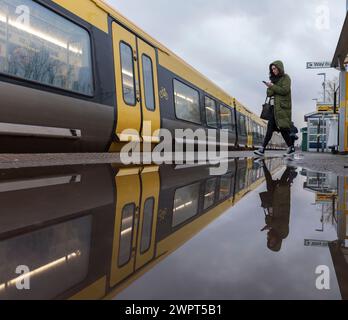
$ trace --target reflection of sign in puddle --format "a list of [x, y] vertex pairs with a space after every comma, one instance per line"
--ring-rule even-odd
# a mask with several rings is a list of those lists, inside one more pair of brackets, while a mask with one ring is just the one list
[[310, 247], [308, 246], [315, 247], [328, 247], [330, 242], [329, 241], [321, 240], [311, 240], [305, 239], [304, 241], [304, 245]]

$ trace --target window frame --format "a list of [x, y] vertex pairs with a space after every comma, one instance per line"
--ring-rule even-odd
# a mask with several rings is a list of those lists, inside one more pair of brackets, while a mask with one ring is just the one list
[[[243, 113], [239, 112], [238, 113], [238, 126], [239, 130], [238, 131], [239, 135], [244, 136], [242, 137], [246, 137], [248, 136], [247, 119], [247, 118]], [[241, 121], [242, 117], [244, 120], [244, 127], [241, 126]], [[243, 127], [243, 131], [242, 129]]]
[[[213, 129], [219, 129], [220, 125], [220, 119], [218, 114], [217, 105], [218, 104], [216, 100], [216, 99], [213, 98], [207, 95], [204, 95], [204, 111], [206, 126]], [[214, 102], [215, 108], [216, 128], [215, 126], [213, 126], [209, 125], [207, 119], [206, 99], [209, 99]]]
[[85, 21], [77, 21], [72, 17], [57, 10], [58, 9], [49, 4], [38, 1], [33, 1], [38, 5], [63, 19], [68, 21], [86, 32], [89, 38], [89, 45], [88, 47], [90, 55], [90, 66], [92, 81], [91, 80], [92, 90], [92, 94], [87, 94], [82, 92], [71, 90], [45, 83], [40, 82], [35, 80], [28, 79], [14, 75], [2, 72], [0, 72], [0, 77], [4, 77], [4, 79], [12, 79], [19, 82], [22, 85], [27, 85], [25, 86], [34, 85], [39, 90], [44, 91], [41, 89], [45, 88], [49, 89], [55, 92], [65, 93], [67, 95], [75, 95], [79, 97], [84, 97], [90, 99], [94, 99], [96, 96], [96, 81], [95, 58], [95, 41], [88, 27], [82, 24]]
[[[219, 185], [218, 177], [217, 177], [210, 178], [204, 181], [203, 192], [203, 210], [204, 212], [209, 210], [215, 206], [217, 202], [217, 189]], [[213, 201], [211, 205], [206, 207], [206, 200], [205, 198], [207, 190], [207, 183], [212, 182], [210, 181], [214, 181], [215, 186], [214, 191], [214, 196]]]
[[[233, 172], [229, 172], [219, 178], [218, 185], [218, 201], [221, 202], [222, 202], [230, 198], [231, 197], [233, 197], [234, 192], [232, 183], [233, 181], [232, 177], [233, 178], [235, 178], [235, 174]], [[223, 197], [221, 197], [221, 183], [223, 179], [226, 179], [230, 178], [229, 185], [229, 192], [227, 196]]]
[[[201, 212], [201, 206], [200, 202], [202, 190], [202, 184], [200, 181], [196, 181], [196, 182], [186, 184], [182, 186], [175, 188], [174, 190], [173, 199], [172, 197], [173, 212], [171, 224], [171, 229], [176, 229], [180, 227], [190, 221], [194, 218], [198, 216]], [[174, 220], [175, 198], [177, 191], [191, 186], [196, 186], [194, 185], [198, 185], [198, 190], [197, 207], [197, 211], [194, 215], [180, 223], [174, 226], [173, 224]]]
[[[119, 247], [118, 251], [117, 264], [119, 268], [121, 268], [125, 266], [130, 262], [132, 258], [133, 238], [134, 234], [135, 220], [136, 216], [137, 206], [135, 202], [131, 202], [124, 205], [121, 211], [121, 220], [119, 232]], [[120, 263], [120, 257], [121, 241], [122, 223], [123, 213], [125, 208], [129, 206], [131, 206], [134, 208], [133, 212], [132, 231], [130, 245], [130, 254], [128, 259], [125, 263], [121, 264]]]
[[[194, 86], [189, 85], [183, 81], [178, 79], [179, 78], [174, 77], [172, 81], [173, 89], [173, 97], [174, 111], [176, 120], [183, 121], [188, 123], [202, 126], [203, 122], [202, 120], [202, 116], [201, 98], [200, 90], [193, 87]], [[176, 108], [175, 97], [175, 81], [179, 82], [180, 83], [197, 92], [198, 94], [198, 106], [200, 117], [200, 121], [199, 123], [178, 117]]]
[[255, 141], [258, 140], [258, 132], [257, 125], [256, 121], [252, 120], [251, 119], [252, 127], [252, 135], [254, 140], [255, 138]]
[[[140, 254], [143, 255], [147, 253], [151, 248], [151, 243], [153, 239], [152, 234], [153, 228], [152, 228], [154, 220], [155, 210], [155, 197], [152, 196], [147, 198], [144, 203], [143, 215], [143, 219], [141, 229], [140, 249]], [[149, 244], [146, 250], [142, 250], [142, 244], [144, 227], [145, 217], [145, 204], [150, 200], [154, 201], [153, 202], [152, 209], [151, 224], [150, 222], [151, 228], [150, 236], [149, 239]]]
[[[122, 39], [119, 43], [120, 61], [121, 70], [118, 71], [121, 72], [121, 76], [122, 94], [123, 100], [126, 105], [132, 107], [136, 107], [137, 103], [136, 81], [136, 79], [135, 66], [133, 52], [133, 47], [128, 43], [123, 40]], [[124, 84], [123, 79], [122, 66], [123, 66], [122, 62], [121, 45], [123, 44], [129, 48], [131, 49], [132, 55], [132, 60], [133, 76], [134, 96], [134, 104], [130, 104], [126, 102], [124, 94]]]
[[235, 131], [235, 127], [233, 113], [233, 108], [230, 107], [222, 103], [220, 103], [219, 106], [219, 112], [220, 124], [220, 128], [221, 130], [225, 130], [227, 129], [222, 127], [221, 113], [221, 109], [222, 107], [228, 110], [229, 110], [230, 114], [230, 121], [231, 119], [230, 125], [230, 129], [229, 127], [228, 132], [233, 133]]
[[[144, 88], [144, 101], [146, 109], [151, 112], [155, 112], [157, 108], [156, 103], [155, 87], [154, 70], [154, 64], [151, 58], [151, 57], [144, 53], [143, 52], [141, 57], [142, 61], [142, 72]], [[144, 63], [143, 59], [144, 57], [149, 59], [151, 66], [152, 74], [151, 72], [152, 82], [152, 92], [154, 105], [153, 109], [150, 109], [147, 104], [146, 97], [145, 75], [144, 70]]]

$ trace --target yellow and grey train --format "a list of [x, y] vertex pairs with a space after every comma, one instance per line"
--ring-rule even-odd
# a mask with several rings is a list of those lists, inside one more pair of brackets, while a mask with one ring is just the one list
[[[57, 167], [4, 170], [0, 171], [0, 200], [2, 204], [2, 213], [0, 217], [0, 260], [5, 261], [0, 268], [0, 299], [102, 299], [113, 298], [135, 280], [180, 247], [230, 208], [264, 181], [263, 169], [247, 159], [236, 159], [229, 162], [227, 174], [220, 177], [209, 176], [209, 166], [185, 167], [164, 166], [134, 167], [117, 167], [109, 165]], [[283, 159], [265, 159], [270, 171], [274, 173], [283, 168]], [[25, 283], [25, 279], [30, 279], [30, 290], [17, 290], [17, 282]], [[17, 265], [28, 266], [28, 272], [23, 276], [16, 274]]]
[[[173, 53], [101, 0], [0, 0], [0, 93], [1, 97], [0, 120], [0, 152], [110, 152], [118, 150], [120, 144], [127, 142], [129, 138], [121, 134], [127, 128], [139, 133], [141, 141], [159, 143], [160, 137], [154, 133], [159, 129], [211, 129], [219, 135], [221, 129], [229, 130], [229, 147], [251, 148], [260, 146], [264, 137], [266, 124], [234, 98], [227, 94]], [[273, 149], [284, 147], [279, 135], [275, 135], [270, 145]], [[151, 130], [142, 130], [145, 122], [151, 123]]]

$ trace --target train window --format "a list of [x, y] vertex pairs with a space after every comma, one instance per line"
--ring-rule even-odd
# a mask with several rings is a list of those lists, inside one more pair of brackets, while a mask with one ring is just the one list
[[134, 72], [134, 68], [133, 51], [130, 45], [129, 45], [121, 41], [120, 45], [121, 65], [123, 93], [124, 102], [128, 105], [133, 106], [137, 105], [136, 104], [135, 80]]
[[176, 190], [174, 198], [173, 218], [172, 227], [175, 227], [183, 223], [198, 214], [198, 201], [199, 197], [200, 183], [196, 183]]
[[121, 267], [128, 263], [131, 259], [132, 247], [132, 243], [134, 224], [134, 220], [136, 208], [135, 203], [129, 204], [124, 207], [122, 211], [122, 215], [120, 235], [119, 253], [118, 260], [118, 265]]
[[150, 111], [154, 111], [155, 109], [155, 98], [154, 87], [153, 70], [153, 66], [151, 58], [146, 55], [143, 54], [142, 57], [143, 78], [144, 84], [145, 102], [146, 108]]
[[[93, 82], [91, 56], [91, 40], [87, 31], [37, 3], [31, 0], [1, 0], [0, 5], [0, 72], [15, 77], [91, 96], [93, 92]], [[17, 8], [25, 8], [27, 17]]]
[[254, 139], [255, 139], [256, 129], [255, 128], [256, 126], [254, 121], [251, 121], [251, 132]]
[[190, 87], [175, 79], [174, 81], [174, 85], [175, 107], [176, 117], [183, 120], [199, 124], [201, 123], [201, 119], [199, 101], [199, 95], [198, 91]]
[[153, 197], [146, 200], [144, 206], [144, 212], [142, 228], [142, 232], [140, 250], [141, 254], [143, 254], [149, 250], [151, 243], [152, 229], [153, 221], [154, 209], [154, 205], [155, 201]]
[[225, 199], [230, 196], [232, 189], [231, 191], [232, 185], [232, 180], [233, 174], [231, 173], [221, 177], [220, 181], [219, 200], [221, 200]]
[[208, 126], [213, 128], [217, 128], [218, 126], [217, 119], [216, 102], [212, 99], [208, 97], [205, 97], [205, 103], [206, 121]]
[[240, 135], [245, 136], [247, 135], [246, 126], [246, 117], [244, 115], [240, 114], [239, 115], [239, 123]]
[[220, 111], [221, 127], [222, 129], [226, 129], [230, 131], [232, 131], [234, 127], [234, 123], [232, 114], [232, 110], [222, 105], [220, 105]]
[[214, 178], [206, 181], [205, 187], [204, 200], [204, 210], [208, 209], [209, 208], [214, 204], [216, 191], [217, 179], [218, 178]]
[[241, 168], [243, 169], [239, 169], [238, 182], [238, 189], [239, 191], [244, 189], [246, 186], [246, 168]]

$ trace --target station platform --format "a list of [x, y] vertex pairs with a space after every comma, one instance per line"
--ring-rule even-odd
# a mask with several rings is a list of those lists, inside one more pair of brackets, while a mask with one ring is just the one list
[[[0, 169], [5, 169], [55, 166], [76, 165], [115, 164], [122, 164], [120, 153], [80, 153], [75, 154], [4, 154], [0, 155]], [[348, 155], [334, 155], [327, 153], [320, 153], [298, 152], [294, 157], [292, 161], [286, 160], [289, 165], [293, 164], [298, 167], [301, 167], [318, 172], [331, 172], [338, 175], [348, 175]], [[253, 151], [234, 151], [229, 153], [229, 159], [238, 158], [255, 158]], [[268, 151], [266, 157], [279, 158], [283, 157], [283, 151]]]

